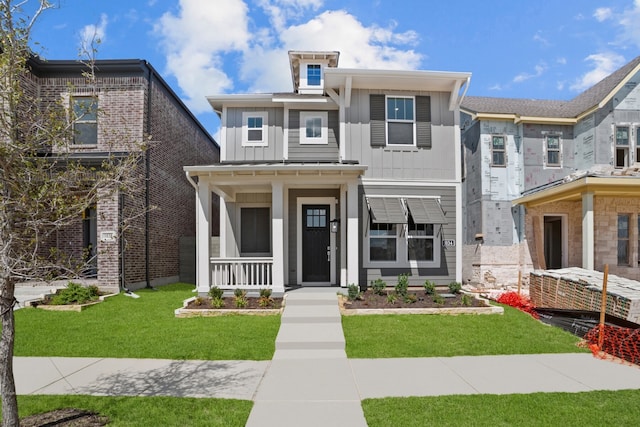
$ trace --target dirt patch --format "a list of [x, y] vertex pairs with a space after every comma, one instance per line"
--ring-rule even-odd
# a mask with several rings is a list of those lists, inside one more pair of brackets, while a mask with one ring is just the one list
[[64, 408], [40, 414], [33, 415], [23, 418], [20, 422], [20, 427], [52, 427], [56, 426], [75, 427], [95, 427], [104, 426], [109, 423], [109, 419], [94, 412], [72, 408]]
[[375, 294], [370, 288], [362, 293], [362, 297], [353, 301], [345, 300], [344, 307], [346, 310], [353, 309], [386, 309], [409, 308], [449, 308], [472, 307], [487, 307], [486, 301], [464, 294], [449, 294], [437, 293], [434, 295], [429, 295], [424, 290], [409, 291], [408, 295], [415, 295], [415, 300], [408, 301], [399, 296], [392, 302], [387, 295], [394, 294], [394, 291], [388, 291], [381, 295]]
[[235, 297], [223, 297], [224, 306], [214, 307], [212, 303], [212, 299], [208, 297], [197, 297], [188, 303], [184, 308], [190, 310], [209, 310], [213, 309], [228, 310], [237, 310], [235, 309], [252, 310], [281, 309], [283, 302], [283, 298], [271, 298], [269, 305], [260, 306], [260, 297], [246, 297], [247, 303], [245, 307], [238, 307], [235, 303]]

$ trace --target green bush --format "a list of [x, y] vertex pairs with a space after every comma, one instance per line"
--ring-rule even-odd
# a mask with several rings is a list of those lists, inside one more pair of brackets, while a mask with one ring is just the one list
[[440, 305], [444, 305], [445, 302], [444, 297], [442, 297], [439, 293], [438, 295], [437, 293], [433, 295], [432, 299], [434, 303]]
[[225, 305], [225, 300], [219, 297], [213, 297], [211, 303], [213, 308], [218, 309], [223, 308]]
[[462, 287], [461, 283], [457, 282], [450, 282], [448, 286], [450, 293], [455, 294], [461, 293], [460, 292]]
[[425, 293], [429, 295], [434, 295], [436, 291], [436, 286], [435, 282], [433, 282], [427, 279], [426, 281], [425, 279], [424, 285]]
[[61, 290], [51, 298], [51, 303], [55, 305], [82, 304], [97, 300], [100, 292], [96, 286], [85, 287], [80, 284], [73, 282], [69, 282], [66, 288]]
[[238, 308], [245, 308], [248, 304], [248, 300], [246, 295], [247, 293], [246, 291], [238, 288], [237, 287], [234, 291], [234, 303], [237, 309]]
[[361, 298], [361, 295], [360, 290], [358, 285], [354, 284], [350, 284], [347, 288], [348, 294], [347, 293], [348, 300], [353, 301]]
[[398, 277], [398, 282], [395, 287], [396, 293], [400, 296], [404, 298], [407, 294], [408, 293], [409, 279], [408, 280], [409, 274], [407, 273], [403, 273], [405, 274], [400, 274]]
[[463, 294], [461, 298], [461, 303], [462, 305], [467, 307], [472, 305], [472, 301], [473, 299], [470, 295], [466, 294]]
[[272, 294], [272, 289], [268, 288], [263, 288], [259, 290], [259, 296], [262, 297], [266, 298], [270, 298]]
[[386, 288], [387, 285], [385, 281], [380, 278], [379, 278], [374, 281], [371, 282], [372, 286], [371, 286], [374, 293], [375, 294], [380, 295], [384, 295]]
[[216, 286], [212, 286], [214, 287], [211, 287], [208, 293], [209, 295], [212, 299], [216, 299], [216, 298], [220, 299], [223, 297], [224, 291], [218, 287]]
[[404, 298], [404, 302], [407, 303], [412, 304], [418, 301], [416, 300], [418, 299], [416, 294], [407, 294]]
[[391, 304], [395, 304], [397, 300], [397, 294], [391, 292], [387, 294], [387, 302]]

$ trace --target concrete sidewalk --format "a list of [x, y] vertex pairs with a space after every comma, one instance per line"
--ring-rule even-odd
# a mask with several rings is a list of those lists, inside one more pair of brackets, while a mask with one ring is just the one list
[[360, 403], [365, 398], [467, 394], [501, 394], [633, 389], [640, 389], [640, 367], [594, 358], [590, 353], [494, 356], [375, 359], [347, 359], [344, 348], [344, 339], [335, 289], [311, 289], [290, 291], [276, 342], [276, 351], [272, 361], [179, 361], [173, 360], [34, 357], [15, 357], [14, 368], [18, 394], [70, 394], [233, 398], [255, 401], [247, 426], [367, 426]]

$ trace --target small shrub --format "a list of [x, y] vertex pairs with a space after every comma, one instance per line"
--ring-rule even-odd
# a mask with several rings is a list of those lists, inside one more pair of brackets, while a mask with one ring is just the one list
[[236, 288], [235, 290], [234, 288], [234, 295], [236, 298], [241, 297], [246, 297], [246, 291], [240, 288]]
[[224, 299], [219, 297], [213, 297], [211, 303], [213, 308], [219, 309], [224, 307], [225, 305]]
[[404, 296], [404, 302], [410, 304], [412, 304], [416, 302], [417, 300], [418, 299], [416, 294], [406, 294], [408, 295]]
[[208, 293], [210, 297], [214, 299], [216, 298], [220, 299], [223, 297], [224, 291], [218, 287], [216, 286], [212, 286], [214, 287], [211, 287]]
[[374, 281], [372, 281], [372, 286], [371, 286], [374, 293], [375, 294], [383, 296], [387, 285], [385, 281], [380, 278], [379, 278]]
[[271, 298], [272, 293], [272, 289], [268, 288], [263, 288], [259, 290], [259, 295], [262, 299], [262, 297], [267, 298]]
[[361, 299], [361, 293], [359, 288], [358, 285], [354, 284], [350, 284], [347, 289], [348, 293], [347, 296], [349, 301], [353, 301], [356, 300]]
[[463, 294], [461, 298], [461, 303], [462, 305], [467, 307], [472, 305], [472, 299], [473, 299], [470, 295], [466, 294]]
[[268, 308], [272, 306], [274, 302], [272, 298], [268, 297], [261, 297], [263, 296], [259, 297], [258, 302], [259, 307], [264, 308]]
[[51, 303], [55, 305], [80, 304], [84, 304], [96, 300], [99, 294], [98, 288], [94, 286], [90, 287], [85, 287], [80, 284], [73, 282], [69, 282], [66, 288], [61, 290], [51, 298]]
[[437, 293], [433, 295], [433, 299], [432, 299], [434, 303], [440, 305], [444, 305], [445, 302], [444, 297], [442, 297], [439, 293], [438, 295]]
[[461, 283], [457, 282], [450, 282], [448, 286], [450, 293], [455, 294], [461, 293], [460, 292], [462, 287]]
[[424, 285], [425, 293], [428, 295], [434, 295], [436, 291], [436, 286], [435, 282], [431, 281], [427, 279], [426, 281], [425, 279]]
[[237, 309], [238, 308], [243, 308], [247, 307], [248, 303], [248, 300], [246, 296], [246, 291], [238, 288], [234, 291], [234, 303]]
[[204, 302], [204, 298], [199, 296], [195, 298], [193, 302], [195, 304], [193, 305], [199, 306], [203, 304]]
[[395, 304], [397, 300], [397, 294], [391, 292], [387, 294], [387, 302], [391, 304]]
[[403, 274], [398, 275], [398, 282], [395, 287], [396, 292], [399, 296], [404, 297], [408, 294], [409, 279], [408, 278], [409, 276], [408, 272]]

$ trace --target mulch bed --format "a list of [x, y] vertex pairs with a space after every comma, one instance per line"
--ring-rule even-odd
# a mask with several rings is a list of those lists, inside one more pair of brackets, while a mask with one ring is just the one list
[[96, 413], [84, 410], [72, 408], [64, 408], [40, 414], [32, 415], [21, 419], [20, 423], [20, 427], [51, 427], [55, 426], [76, 427], [100, 427], [108, 424], [109, 419]]
[[399, 308], [443, 308], [466, 307], [484, 307], [487, 305], [484, 301], [471, 296], [470, 299], [470, 305], [463, 304], [463, 294], [458, 294], [450, 296], [446, 296], [441, 299], [441, 303], [437, 303], [433, 301], [433, 296], [427, 294], [422, 290], [409, 290], [408, 294], [415, 294], [418, 299], [414, 302], [406, 302], [399, 296], [393, 304], [387, 301], [387, 294], [394, 291], [388, 291], [383, 295], [376, 295], [370, 288], [362, 293], [362, 299], [351, 301], [345, 300], [344, 305], [344, 309], [376, 309]]
[[253, 310], [278, 309], [282, 307], [283, 298], [272, 298], [272, 305], [265, 307], [261, 307], [259, 304], [259, 297], [247, 297], [248, 304], [244, 307], [237, 307], [235, 304], [235, 297], [223, 297], [224, 307], [213, 307], [211, 298], [207, 297], [200, 297], [200, 298], [192, 301], [184, 308], [195, 310], [210, 309], [242, 309]]

